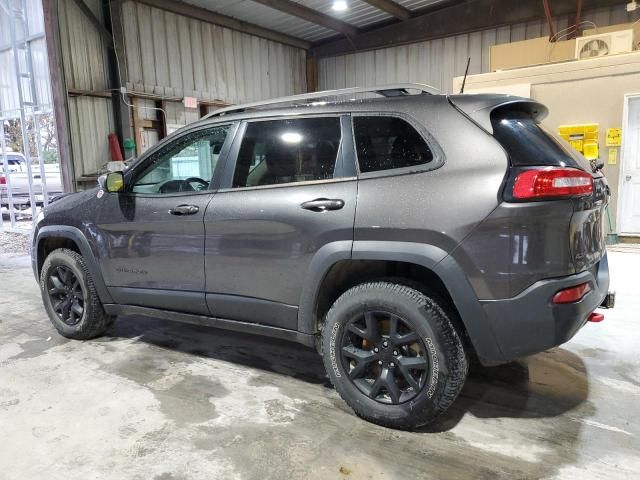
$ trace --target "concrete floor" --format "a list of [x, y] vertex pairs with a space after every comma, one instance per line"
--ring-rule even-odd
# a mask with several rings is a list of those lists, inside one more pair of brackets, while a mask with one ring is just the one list
[[292, 344], [250, 336], [142, 318], [121, 317], [104, 338], [85, 342], [69, 341], [59, 336], [46, 319], [27, 257], [0, 257], [0, 479], [171, 479], [194, 478], [254, 479], [483, 478], [544, 478], [583, 479], [640, 478], [640, 281], [640, 254], [620, 251], [610, 253], [613, 281], [618, 289], [618, 307], [606, 313], [605, 323], [587, 325], [568, 345], [523, 360], [493, 369], [475, 368], [455, 405], [437, 424], [418, 432], [399, 432], [371, 425], [355, 417], [327, 383], [319, 357], [311, 350]]

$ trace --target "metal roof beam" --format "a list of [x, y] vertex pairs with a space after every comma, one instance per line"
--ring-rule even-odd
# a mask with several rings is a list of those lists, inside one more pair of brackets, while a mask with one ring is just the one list
[[408, 9], [397, 3], [391, 0], [362, 0], [372, 6], [389, 14], [402, 21], [407, 20], [412, 17], [412, 12]]
[[[361, 32], [357, 37], [316, 43], [312, 51], [315, 56], [322, 57], [351, 53], [351, 52], [377, 49], [440, 38], [530, 21], [544, 19], [543, 4], [538, 0], [470, 0], [462, 3], [449, 4], [437, 10], [413, 17], [405, 21]], [[555, 16], [575, 14], [576, 0], [555, 0], [553, 6]], [[583, 0], [582, 11], [611, 5], [611, 0]]]
[[290, 15], [297, 17], [343, 34], [349, 37], [355, 36], [360, 32], [357, 28], [347, 23], [308, 7], [290, 0], [251, 0]]
[[53, 108], [56, 126], [57, 140], [63, 188], [65, 192], [76, 192], [73, 158], [69, 128], [69, 109], [61, 46], [58, 2], [46, 1], [42, 3], [47, 53], [46, 59], [48, 63], [50, 77]]
[[136, 0], [141, 3], [177, 14], [214, 24], [238, 31], [295, 47], [307, 50], [311, 47], [311, 43], [299, 38], [288, 35], [247, 22], [230, 17], [202, 8], [178, 1], [164, 0]]

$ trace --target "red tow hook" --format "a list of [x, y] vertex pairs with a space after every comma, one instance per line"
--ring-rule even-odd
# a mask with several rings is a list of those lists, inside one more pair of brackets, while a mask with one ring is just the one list
[[590, 322], [602, 322], [604, 319], [604, 314], [595, 312], [592, 312], [588, 318], [589, 323]]

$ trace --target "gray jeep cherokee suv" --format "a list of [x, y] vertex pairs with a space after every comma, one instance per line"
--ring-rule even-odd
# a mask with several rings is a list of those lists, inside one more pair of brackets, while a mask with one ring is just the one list
[[547, 109], [533, 100], [503, 95], [440, 95], [419, 84], [315, 93], [226, 108], [176, 132], [145, 153], [125, 171], [102, 177], [97, 188], [66, 196], [49, 206], [35, 228], [32, 262], [47, 313], [56, 329], [67, 338], [88, 339], [103, 334], [117, 315], [140, 314], [293, 340], [319, 349], [335, 389], [360, 417], [393, 428], [412, 428], [426, 424], [450, 406], [462, 388], [472, 356], [490, 366], [566, 343], [587, 321], [602, 318], [593, 311], [607, 299], [609, 280], [602, 224], [610, 190], [604, 177], [576, 152], [539, 125]]

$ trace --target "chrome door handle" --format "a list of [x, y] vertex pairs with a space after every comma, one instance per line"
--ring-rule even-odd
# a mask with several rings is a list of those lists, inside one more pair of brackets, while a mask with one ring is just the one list
[[332, 210], [338, 210], [344, 207], [345, 203], [342, 199], [332, 199], [320, 198], [314, 200], [308, 201], [301, 204], [301, 208], [317, 212], [320, 212]]
[[626, 175], [625, 179], [627, 180], [625, 181], [629, 181], [633, 178], [632, 177], [631, 175]]
[[181, 216], [184, 215], [191, 215], [195, 214], [199, 211], [199, 207], [195, 205], [179, 205], [168, 211], [170, 214], [175, 215]]

